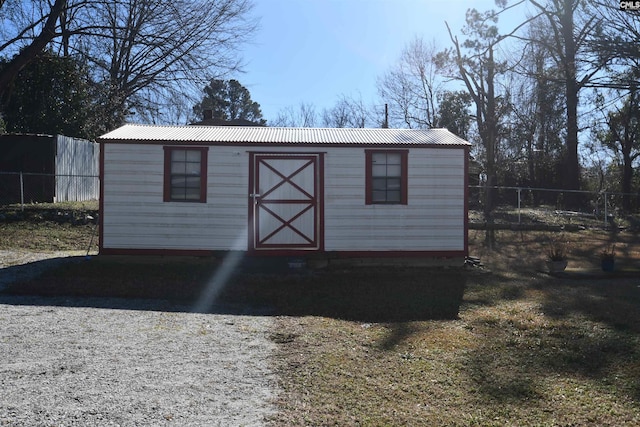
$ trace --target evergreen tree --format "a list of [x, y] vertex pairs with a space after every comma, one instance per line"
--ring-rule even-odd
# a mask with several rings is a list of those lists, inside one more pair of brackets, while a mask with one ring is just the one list
[[12, 84], [11, 90], [3, 113], [7, 132], [41, 133], [54, 135], [58, 134], [93, 139], [106, 130], [100, 127], [95, 103], [92, 98], [92, 85], [84, 67], [71, 57], [59, 57], [49, 52], [45, 52], [39, 55], [19, 72]]
[[469, 109], [471, 107], [472, 99], [468, 92], [462, 91], [443, 91], [438, 96], [439, 112], [436, 123], [438, 127], [445, 128], [464, 139], [468, 139], [468, 132], [470, 128], [472, 118]]
[[235, 79], [227, 80], [212, 79], [209, 84], [203, 89], [205, 94], [201, 102], [197, 104], [193, 107], [193, 112], [199, 120], [203, 120], [205, 110], [212, 110], [212, 118], [228, 121], [237, 120], [247, 120], [263, 126], [267, 122], [263, 118], [259, 103], [252, 100], [248, 89], [243, 86]]

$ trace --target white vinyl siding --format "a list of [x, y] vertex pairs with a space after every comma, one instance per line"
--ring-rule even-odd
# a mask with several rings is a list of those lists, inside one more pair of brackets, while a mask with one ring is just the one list
[[227, 250], [231, 249], [246, 250], [247, 196], [248, 167], [238, 167], [239, 157], [236, 150], [224, 147], [210, 148], [208, 154], [207, 203], [163, 203], [164, 153], [162, 145], [104, 144], [104, 216], [103, 247], [125, 249]]
[[364, 147], [209, 146], [206, 203], [163, 203], [163, 146], [152, 144], [104, 144], [104, 211], [103, 248], [115, 249], [247, 250], [248, 241], [248, 198], [249, 151], [269, 153], [324, 153], [324, 199], [322, 207], [324, 216], [324, 243], [326, 251], [463, 251], [465, 239], [465, 150], [461, 148], [408, 148], [408, 205], [365, 204], [365, 151]]
[[364, 165], [364, 154], [362, 149], [350, 148], [327, 153], [325, 160], [325, 247], [328, 251], [464, 251], [464, 233], [465, 213], [464, 206], [465, 182], [464, 163], [465, 149], [410, 149], [408, 155], [408, 205], [397, 205], [381, 204], [365, 205], [364, 170], [353, 165]]

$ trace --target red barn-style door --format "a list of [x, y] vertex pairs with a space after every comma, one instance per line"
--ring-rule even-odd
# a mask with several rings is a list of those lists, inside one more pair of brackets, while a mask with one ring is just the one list
[[323, 241], [322, 230], [323, 224], [322, 193], [323, 170], [323, 159], [321, 154], [250, 153], [249, 216], [249, 250], [259, 251], [323, 250]]

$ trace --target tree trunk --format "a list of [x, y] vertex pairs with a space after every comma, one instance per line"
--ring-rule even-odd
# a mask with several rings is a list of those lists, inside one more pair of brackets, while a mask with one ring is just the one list
[[[487, 63], [487, 75], [486, 114], [484, 123], [485, 127], [484, 138], [487, 158], [486, 163], [487, 180], [485, 209], [484, 213], [486, 222], [493, 225], [493, 219], [494, 199], [496, 180], [495, 154], [497, 134], [495, 91], [494, 83], [495, 71], [495, 65], [493, 61], [493, 47], [491, 46], [488, 51], [489, 57]], [[493, 227], [489, 226], [486, 232], [484, 245], [489, 248], [493, 248], [495, 243], [495, 235]]]
[[[567, 136], [565, 149], [563, 179], [565, 189], [570, 190], [580, 190], [580, 168], [578, 154], [578, 118], [577, 114], [578, 100], [578, 90], [575, 78], [566, 80], [567, 114]], [[565, 202], [568, 207], [575, 208], [579, 208], [581, 198], [578, 193], [569, 193], [565, 195]]]
[[[541, 174], [541, 154], [544, 153], [547, 128], [546, 122], [547, 118], [545, 111], [547, 96], [547, 82], [545, 81], [544, 58], [542, 55], [538, 55], [536, 58], [536, 115], [535, 125], [538, 129], [538, 131], [535, 143], [535, 148], [530, 152], [532, 169], [531, 174], [532, 186], [538, 188], [542, 187]], [[537, 206], [542, 202], [538, 191], [534, 191], [533, 194], [534, 205]]]
[[632, 158], [631, 157], [630, 150], [623, 150], [623, 165], [622, 188], [623, 195], [622, 198], [622, 207], [625, 212], [630, 212], [632, 208], [631, 205], [631, 198], [630, 196], [632, 184], [633, 174]]
[[[580, 190], [580, 168], [578, 154], [578, 98], [579, 86], [576, 80], [576, 46], [573, 32], [574, 28], [572, 0], [563, 0], [563, 13], [560, 18], [561, 22], [561, 30], [564, 43], [565, 59], [563, 64], [564, 68], [565, 86], [566, 93], [567, 137], [565, 149], [564, 164], [564, 172], [563, 176], [564, 188], [568, 190]], [[580, 207], [581, 198], [578, 193], [567, 193], [564, 199], [566, 207], [576, 208]]]
[[44, 50], [47, 45], [56, 35], [55, 31], [57, 22], [59, 18], [66, 6], [66, 0], [56, 0], [52, 7], [41, 33], [34, 39], [30, 45], [20, 51], [0, 73], [0, 100], [6, 98], [11, 83], [21, 70], [41, 52]]

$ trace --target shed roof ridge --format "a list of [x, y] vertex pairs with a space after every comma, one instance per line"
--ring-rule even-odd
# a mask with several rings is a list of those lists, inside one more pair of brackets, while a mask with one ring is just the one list
[[395, 128], [323, 128], [240, 126], [127, 124], [99, 137], [97, 141], [106, 142], [116, 141], [133, 143], [137, 141], [152, 143], [215, 143], [224, 144], [228, 143], [271, 144], [317, 144], [322, 145], [333, 144], [346, 145], [350, 144], [361, 145], [409, 145], [466, 146], [471, 144], [444, 128], [417, 129]]
[[446, 128], [442, 127], [422, 128], [390, 128], [368, 127], [309, 127], [287, 126], [244, 126], [222, 125], [184, 124], [186, 125], [155, 124], [138, 123], [127, 123], [120, 127], [128, 127], [126, 126], [136, 127], [159, 128], [159, 127], [170, 128], [205, 128], [228, 129], [251, 129], [274, 130], [317, 130], [346, 131], [364, 131], [368, 130], [375, 131], [411, 131], [415, 132], [422, 131], [442, 131], [451, 132]]

